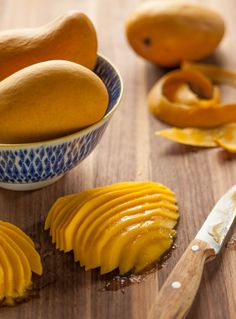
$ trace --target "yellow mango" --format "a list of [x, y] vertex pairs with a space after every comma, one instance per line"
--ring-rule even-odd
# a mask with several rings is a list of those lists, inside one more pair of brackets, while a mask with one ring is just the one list
[[[94, 216], [94, 221], [89, 224], [80, 241], [74, 241], [74, 247], [80, 246], [80, 249], [86, 251], [86, 262], [90, 260], [90, 263], [92, 263], [90, 258], [98, 260], [101, 251], [98, 251], [98, 247], [102, 248], [101, 238], [104, 238], [105, 231], [114, 224], [119, 222], [123, 219], [125, 220], [138, 213], [155, 212], [155, 215], [162, 218], [162, 223], [170, 227], [174, 227], [175, 223], [178, 218], [178, 214], [170, 211], [166, 208], [166, 210], [163, 210], [163, 202], [155, 201], [157, 198], [153, 196], [145, 197], [138, 198], [138, 197], [132, 200], [125, 199], [125, 203], [115, 206], [103, 214], [99, 216]], [[153, 204], [149, 202], [153, 200]], [[161, 205], [162, 209], [159, 209]], [[149, 201], [147, 204], [147, 200]]]
[[14, 272], [9, 258], [3, 247], [0, 244], [0, 255], [1, 265], [3, 270], [4, 276], [4, 297], [15, 297], [14, 286]]
[[[80, 264], [85, 266], [86, 270], [93, 268], [100, 267], [102, 273], [109, 272], [118, 267], [121, 269], [141, 269], [145, 268], [148, 262], [151, 264], [159, 258], [169, 247], [172, 243], [175, 232], [171, 229], [176, 225], [179, 216], [174, 193], [163, 185], [151, 182], [125, 182], [99, 188], [82, 192], [76, 196], [68, 196], [68, 200], [64, 197], [60, 199], [52, 206], [45, 223], [45, 228], [50, 228], [50, 232], [54, 242], [56, 242], [56, 247], [66, 252], [73, 249], [75, 261], [80, 261]], [[130, 257], [126, 264], [122, 256], [123, 251], [134, 241], [136, 242], [129, 251]], [[139, 243], [143, 242], [151, 246], [145, 258], [139, 258], [141, 254], [144, 254], [144, 246]], [[147, 234], [153, 231], [155, 240]], [[157, 237], [161, 240], [166, 239], [165, 241], [158, 243]], [[158, 249], [154, 252], [154, 246]], [[143, 250], [138, 248], [143, 246]]]
[[[80, 258], [80, 255], [83, 249], [83, 243], [86, 238], [85, 237], [89, 229], [89, 227], [98, 216], [106, 214], [106, 212], [115, 207], [121, 203], [127, 202], [131, 198], [133, 198], [141, 196], [145, 196], [145, 201], [147, 202], [154, 192], [150, 186], [150, 188], [140, 187], [136, 188], [128, 189], [125, 188], [118, 192], [105, 194], [102, 195], [103, 201], [105, 200], [103, 205], [97, 203], [97, 199], [95, 199], [97, 207], [88, 215], [79, 228], [74, 238], [74, 247], [79, 247], [75, 251], [76, 258]], [[114, 197], [118, 195], [118, 198]]]
[[101, 79], [93, 72], [82, 66], [72, 62], [59, 60], [54, 60], [35, 64], [17, 72], [0, 82], [0, 143], [23, 143], [43, 141], [60, 137], [76, 132], [99, 121], [105, 114], [108, 104], [108, 93], [106, 88]]
[[33, 246], [22, 236], [18, 233], [8, 228], [6, 228], [2, 225], [0, 225], [0, 231], [6, 232], [7, 235], [14, 240], [24, 253], [26, 256], [30, 264], [31, 270], [35, 273], [39, 275], [43, 274], [42, 273], [42, 267], [41, 260], [40, 256]]
[[[172, 237], [171, 239], [170, 234], [173, 236], [173, 233], [170, 233], [169, 228], [164, 234], [162, 227], [161, 229], [153, 230], [147, 233], [142, 236], [138, 236], [133, 240], [123, 249], [119, 266], [120, 273], [124, 274], [130, 271], [134, 266], [136, 271], [137, 271], [136, 267], [138, 267], [138, 271], [144, 270], [147, 260], [147, 266], [152, 264], [152, 262], [157, 261], [166, 250], [171, 247], [165, 243], [167, 242], [172, 244]], [[155, 246], [154, 252], [152, 247]], [[132, 250], [132, 254], [128, 253]], [[143, 265], [143, 267], [140, 266]]]
[[21, 260], [19, 256], [13, 248], [4, 237], [4, 236], [5, 235], [0, 233], [0, 244], [1, 246], [4, 250], [7, 255], [12, 268], [13, 270], [14, 268], [13, 275], [13, 289], [14, 293], [16, 293], [20, 295], [23, 295], [26, 285], [25, 279], [24, 276], [24, 269]]
[[[158, 210], [152, 209], [147, 208], [147, 210], [143, 210], [135, 214], [129, 215], [126, 210], [126, 216], [121, 218], [116, 222], [107, 226], [106, 230], [102, 231], [104, 232], [92, 242], [88, 243], [88, 246], [84, 250], [81, 258], [80, 259], [81, 265], [86, 265], [87, 269], [99, 267], [99, 266], [103, 257], [103, 252], [102, 252], [104, 248], [107, 244], [111, 243], [115, 236], [119, 236], [122, 231], [132, 225], [147, 221], [155, 221], [159, 226], [163, 226], [163, 220], [158, 214]], [[176, 225], [176, 222], [172, 224]]]
[[[159, 221], [148, 220], [141, 223], [133, 224], [135, 225], [130, 226], [123, 230], [123, 232], [113, 237], [102, 249], [100, 266], [101, 268], [101, 274], [104, 274], [118, 268], [121, 261], [123, 251], [128, 244], [136, 238], [145, 236], [148, 233], [155, 229], [157, 235], [160, 231], [161, 227], [160, 226]], [[145, 247], [144, 251], [140, 251], [140, 255], [145, 253], [147, 247]], [[131, 249], [129, 253], [131, 254], [135, 253], [135, 249]], [[150, 264], [152, 264], [154, 260], [152, 260]]]
[[171, 238], [172, 237], [160, 240], [159, 239], [156, 235], [156, 242], [155, 239], [154, 241], [155, 237], [154, 235], [152, 239], [151, 237], [151, 241], [147, 241], [146, 244], [146, 248], [144, 249], [144, 253], [140, 254], [138, 258], [138, 260], [135, 265], [135, 272], [138, 273], [144, 270], [155, 262], [159, 260], [164, 253], [168, 251], [171, 247], [173, 243], [173, 239]]
[[[156, 219], [163, 215], [171, 222], [174, 218], [174, 226], [179, 215], [174, 211], [177, 211], [177, 206], [161, 200], [156, 196], [152, 195], [139, 198], [129, 201], [125, 204], [117, 206], [100, 216], [95, 216], [93, 221], [87, 229], [80, 241], [75, 236], [74, 247], [81, 247], [80, 250], [84, 250], [85, 260], [93, 264], [92, 260], [97, 260], [98, 264], [102, 248], [112, 235], [111, 232], [117, 231], [117, 228], [124, 228], [127, 223], [132, 223], [134, 218], [139, 217], [138, 218], [145, 220], [151, 216], [155, 216]], [[75, 248], [74, 252], [75, 254], [75, 260], [77, 260], [77, 249]], [[163, 218], [162, 221], [164, 223]]]
[[31, 284], [31, 280], [32, 274], [30, 265], [29, 261], [24, 253], [24, 252], [13, 239], [9, 236], [8, 236], [6, 232], [4, 230], [4, 238], [10, 245], [14, 250], [20, 259], [22, 264], [24, 273], [25, 287], [29, 287]]
[[141, 4], [128, 18], [126, 22], [126, 33], [129, 43], [137, 54], [150, 61], [165, 67], [175, 66], [186, 60], [191, 61], [198, 60], [210, 54], [216, 49], [224, 35], [224, 22], [221, 16], [216, 12], [211, 9], [198, 4], [190, 3], [187, 1], [170, 1], [162, 0], [160, 1], [152, 1]]
[[50, 234], [52, 237], [53, 243], [56, 242], [56, 232], [59, 227], [60, 221], [65, 217], [65, 213], [69, 213], [74, 206], [77, 207], [76, 203], [77, 201], [77, 196], [72, 197], [74, 198], [70, 198], [70, 200], [66, 202], [65, 201], [63, 206], [60, 205], [55, 213], [54, 212], [53, 221], [54, 221], [52, 226], [50, 229]]
[[[73, 243], [77, 243], [80, 235], [80, 226], [89, 214], [95, 209], [99, 206], [101, 206], [114, 199], [124, 194], [129, 190], [136, 186], [141, 187], [142, 187], [142, 183], [139, 183], [136, 185], [133, 183], [119, 183], [113, 186], [109, 186], [102, 188], [96, 192], [84, 203], [74, 216], [70, 219], [70, 223], [65, 227], [64, 235], [66, 247], [66, 251], [68, 251], [75, 247]], [[79, 257], [79, 246], [78, 249], [74, 250], [76, 261]]]
[[4, 299], [3, 303], [9, 305], [14, 304], [14, 299], [23, 296], [27, 289], [31, 288], [31, 283], [32, 271], [40, 275], [42, 274], [42, 266], [40, 257], [35, 249], [33, 241], [21, 230], [14, 225], [7, 222], [0, 221], [0, 302]]
[[65, 208], [66, 211], [63, 215], [57, 227], [55, 227], [56, 229], [56, 242], [58, 245], [58, 247], [62, 250], [68, 251], [72, 249], [73, 248], [66, 249], [66, 244], [64, 239], [64, 235], [67, 224], [71, 217], [74, 213], [75, 211], [79, 212], [78, 211], [83, 204], [84, 203], [88, 200], [93, 193], [92, 191], [84, 191], [86, 192], [81, 192], [80, 194], [76, 196], [72, 206], [70, 209]]
[[53, 205], [48, 213], [45, 223], [44, 229], [46, 230], [50, 228], [51, 224], [51, 220], [53, 219], [53, 221], [59, 212], [61, 206], [64, 205], [69, 202], [73, 199], [73, 197], [77, 196], [77, 194], [71, 194], [66, 196], [61, 197], [58, 199], [56, 201]]
[[4, 271], [2, 266], [0, 262], [0, 300], [4, 298], [5, 294], [5, 284], [4, 279], [5, 281], [4, 275]]
[[[95, 195], [95, 197], [103, 193], [108, 191], [110, 187], [102, 188], [102, 192], [100, 192], [101, 188], [92, 189], [92, 190], [85, 191], [78, 195], [78, 194], [69, 195], [59, 198], [55, 203], [50, 210], [46, 219], [45, 226], [46, 230], [50, 228], [50, 234], [54, 243], [57, 240], [56, 233], [59, 233], [58, 228], [60, 229], [59, 223], [63, 224], [61, 226], [66, 230], [66, 234], [68, 231], [69, 240], [73, 237], [69, 235], [72, 231], [69, 226], [74, 227], [76, 222], [73, 218], [77, 216], [78, 209], [86, 202], [88, 196], [91, 200]], [[58, 241], [59, 248], [64, 250], [63, 245], [59, 245]], [[69, 252], [72, 248], [66, 248]], [[131, 184], [126, 183], [128, 187]], [[61, 223], [65, 220], [65, 224]], [[119, 183], [116, 187], [119, 188]], [[63, 238], [61, 243], [64, 243]], [[78, 206], [75, 204], [78, 203]], [[50, 222], [53, 220], [53, 223]], [[70, 226], [71, 220], [72, 222]], [[112, 189], [115, 190], [115, 188]]]
[[101, 271], [100, 269], [101, 274], [104, 274], [113, 270], [118, 267], [123, 249], [127, 246], [130, 241], [134, 240], [135, 237], [141, 235], [143, 230], [142, 228], [144, 228], [144, 232], [147, 231], [148, 226], [153, 225], [154, 225], [154, 221], [147, 221], [143, 223], [138, 223], [131, 226], [127, 229], [123, 230], [118, 236], [116, 236], [109, 242], [104, 246], [102, 251], [101, 254], [101, 259], [100, 263]]
[[0, 220], [0, 226], [4, 226], [4, 229], [8, 228], [9, 229], [17, 233], [25, 239], [31, 246], [35, 247], [33, 240], [28, 236], [18, 227], [11, 223], [4, 221]]
[[52, 60], [68, 60], [82, 65], [88, 68], [92, 69], [95, 65], [97, 54], [97, 39], [96, 32], [92, 23], [86, 15], [77, 11], [70, 11], [46, 25], [36, 28], [29, 28], [13, 30], [8, 30], [0, 32], [0, 80], [1, 80], [26, 67], [41, 62]]

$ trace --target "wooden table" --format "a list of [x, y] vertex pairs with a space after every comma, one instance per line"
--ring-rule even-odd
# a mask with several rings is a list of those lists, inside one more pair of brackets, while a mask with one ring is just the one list
[[[217, 199], [236, 181], [236, 156], [230, 155], [219, 149], [201, 150], [172, 143], [154, 136], [154, 131], [166, 126], [150, 116], [146, 106], [146, 95], [162, 71], [136, 56], [127, 44], [124, 34], [124, 22], [126, 17], [141, 0], [133, 0], [0, 0], [0, 29], [37, 26], [47, 22], [70, 9], [78, 9], [88, 14], [94, 22], [98, 32], [100, 52], [112, 60], [121, 72], [124, 82], [124, 99], [98, 147], [82, 164], [57, 183], [44, 189], [32, 192], [15, 192], [0, 190], [0, 218], [14, 223], [30, 234], [36, 241], [43, 256], [45, 275], [43, 282], [44, 287], [39, 291], [39, 295], [28, 302], [12, 308], [0, 308], [0, 319], [63, 318], [83, 318], [145, 319], [153, 300], [164, 281], [180, 257], [189, 242], [193, 238]], [[102, 291], [105, 282], [96, 271], [86, 272], [73, 262], [72, 254], [59, 254], [51, 244], [48, 234], [43, 231], [43, 222], [52, 203], [60, 196], [92, 187], [99, 186], [127, 180], [153, 180], [167, 185], [176, 192], [181, 216], [178, 228], [177, 248], [162, 270], [149, 275], [139, 283], [131, 285], [123, 290], [111, 291]], [[187, 319], [236, 319], [236, 251], [226, 249], [215, 261], [206, 266], [201, 287]], [[201, 2], [219, 10], [225, 18], [227, 30], [224, 40], [214, 59], [217, 63], [236, 69], [235, 15], [236, 5], [234, 0], [202, 0]], [[226, 89], [224, 96], [236, 100], [236, 93], [232, 90]]]

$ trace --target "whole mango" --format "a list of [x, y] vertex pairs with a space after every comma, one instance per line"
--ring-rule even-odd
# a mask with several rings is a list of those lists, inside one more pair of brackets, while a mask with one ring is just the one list
[[78, 63], [91, 69], [93, 68], [96, 62], [97, 54], [97, 37], [95, 29], [89, 18], [83, 13], [76, 11], [70, 11], [63, 15], [43, 26], [35, 28], [29, 28], [12, 30], [8, 30], [0, 32], [0, 80], [1, 80], [21, 69], [33, 64], [50, 60], [66, 60]]
[[126, 24], [126, 32], [129, 43], [136, 53], [148, 60], [164, 67], [169, 67], [179, 65], [183, 60], [193, 61], [198, 60], [212, 53], [219, 44], [224, 34], [224, 22], [221, 16], [214, 11], [201, 5], [187, 2], [182, 2], [174, 0], [162, 0], [158, 1], [147, 2], [143, 4], [128, 17]]
[[32, 65], [17, 72], [0, 82], [0, 143], [22, 143], [42, 141], [59, 137], [70, 134], [95, 123], [103, 117], [106, 111], [108, 103], [108, 93], [105, 86], [100, 78], [92, 71], [78, 64], [72, 62], [60, 60], [53, 60]]

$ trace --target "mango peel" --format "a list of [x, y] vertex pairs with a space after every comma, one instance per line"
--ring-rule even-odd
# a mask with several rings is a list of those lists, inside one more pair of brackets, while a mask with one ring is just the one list
[[177, 127], [156, 132], [155, 134], [166, 138], [173, 141], [188, 145], [204, 147], [214, 147], [219, 146], [230, 152], [236, 152], [236, 116], [236, 103], [226, 104], [221, 103], [220, 93], [219, 88], [212, 83], [223, 83], [231, 86], [236, 87], [236, 72], [215, 66], [199, 63], [183, 62], [181, 70], [169, 72], [156, 83], [149, 94], [148, 99], [148, 104], [151, 111], [160, 119], [168, 123]]
[[236, 123], [230, 123], [232, 124], [225, 125], [218, 128], [212, 129], [183, 128], [185, 129], [173, 128], [167, 129], [155, 132], [156, 136], [160, 136], [175, 142], [187, 145], [210, 148], [213, 147], [220, 147], [224, 149], [229, 152], [236, 153]]
[[[232, 85], [236, 85], [236, 72], [234, 76], [232, 72], [229, 76], [228, 71], [217, 67], [209, 67], [212, 72], [207, 73], [208, 66], [205, 66], [205, 72], [201, 73], [202, 68], [198, 68], [196, 64], [184, 64], [183, 69], [170, 72], [163, 76], [154, 86], [149, 93], [147, 102], [150, 110], [156, 117], [170, 125], [183, 128], [190, 127], [213, 128], [225, 124], [236, 122], [236, 103], [228, 104], [222, 104], [220, 96], [219, 88], [213, 85], [211, 80]], [[206, 75], [211, 74], [209, 79]]]
[[23, 297], [27, 290], [31, 288], [32, 283], [31, 279], [33, 272], [41, 276], [43, 270], [40, 256], [36, 250], [33, 241], [22, 231], [14, 225], [0, 220], [0, 300], [9, 305], [14, 303], [14, 299], [17, 298]]
[[174, 226], [176, 225], [179, 215], [175, 196], [173, 192], [165, 186], [156, 183], [148, 182], [125, 182], [112, 185], [81, 192], [82, 193], [66, 196], [58, 199], [49, 211], [45, 224], [45, 229], [50, 229], [50, 234], [57, 248], [65, 252], [69, 251], [73, 251], [75, 261], [79, 261], [82, 266], [87, 270], [99, 267], [101, 274], [107, 273], [119, 267], [120, 274], [133, 270], [138, 273], [149, 266], [154, 262], [159, 260], [164, 253], [171, 248], [175, 234]]

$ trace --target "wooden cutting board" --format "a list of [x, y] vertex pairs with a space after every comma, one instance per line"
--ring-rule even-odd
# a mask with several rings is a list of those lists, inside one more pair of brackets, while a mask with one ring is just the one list
[[[236, 182], [236, 156], [230, 155], [219, 149], [209, 150], [201, 150], [172, 143], [154, 136], [154, 131], [166, 127], [148, 113], [146, 105], [146, 94], [163, 71], [136, 56], [127, 44], [124, 33], [124, 22], [126, 17], [141, 0], [26, 0], [0, 0], [0, 29], [36, 26], [46, 23], [69, 9], [80, 9], [91, 17], [97, 27], [99, 39], [99, 50], [117, 66], [123, 77], [125, 90], [122, 104], [114, 117], [101, 142], [91, 156], [57, 183], [44, 189], [32, 192], [15, 192], [0, 190], [0, 218], [14, 223], [30, 234], [38, 244], [43, 257], [45, 272], [41, 285], [43, 286], [32, 300], [12, 308], [0, 308], [0, 319], [33, 318], [81, 318], [145, 319], [148, 311], [159, 289], [219, 197]], [[151, 180], [164, 183], [176, 192], [179, 204], [181, 216], [178, 227], [177, 247], [162, 269], [149, 275], [138, 283], [117, 291], [103, 291], [107, 278], [100, 278], [97, 271], [86, 272], [73, 262], [72, 254], [59, 254], [51, 244], [48, 234], [43, 231], [43, 223], [50, 206], [59, 196], [80, 191], [87, 188], [128, 180]], [[187, 319], [236, 319], [236, 251], [226, 249], [217, 259], [206, 266], [198, 295]], [[235, 38], [236, 22], [235, 18], [236, 6], [235, 0], [201, 0], [200, 2], [220, 11], [226, 20], [227, 32], [221, 47], [212, 59], [218, 64], [236, 69], [236, 43]], [[228, 100], [236, 100], [236, 92], [231, 89], [224, 89], [224, 97]]]

